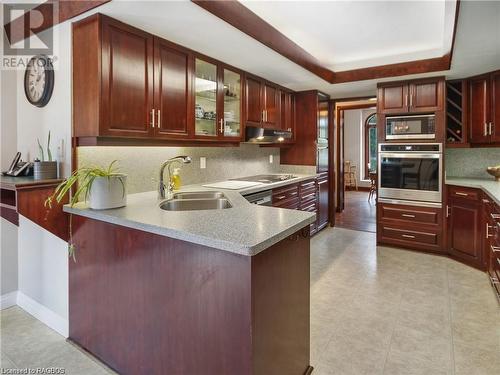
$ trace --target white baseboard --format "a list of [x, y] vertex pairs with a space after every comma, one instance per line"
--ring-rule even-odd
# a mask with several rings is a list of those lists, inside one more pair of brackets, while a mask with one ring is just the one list
[[37, 319], [60, 334], [66, 338], [69, 336], [69, 323], [67, 319], [65, 319], [46, 307], [19, 291], [17, 294], [17, 305]]
[[18, 292], [14, 291], [0, 296], [0, 310], [2, 310], [13, 306], [17, 304], [17, 296]]

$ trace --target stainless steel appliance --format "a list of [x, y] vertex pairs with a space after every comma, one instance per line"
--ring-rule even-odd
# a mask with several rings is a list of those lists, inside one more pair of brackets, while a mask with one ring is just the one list
[[435, 114], [430, 114], [428, 115], [417, 115], [395, 116], [390, 116], [386, 117], [386, 140], [409, 139], [435, 139]]
[[244, 198], [251, 203], [254, 204], [266, 206], [272, 206], [272, 190], [267, 190], [265, 191], [252, 194], [244, 195]]
[[247, 143], [266, 144], [281, 143], [288, 139], [292, 139], [292, 132], [283, 130], [266, 128], [247, 125], [245, 128], [245, 142]]
[[390, 199], [407, 201], [432, 203], [436, 205], [440, 205], [442, 201], [442, 170], [443, 166], [442, 157], [442, 145], [438, 143], [396, 144], [385, 144], [379, 144], [378, 167], [378, 194], [379, 200]]
[[275, 175], [271, 174], [269, 175], [259, 175], [239, 178], [231, 179], [229, 180], [237, 181], [241, 181], [258, 182], [266, 184], [268, 184], [289, 180], [298, 177], [291, 174], [281, 174]]

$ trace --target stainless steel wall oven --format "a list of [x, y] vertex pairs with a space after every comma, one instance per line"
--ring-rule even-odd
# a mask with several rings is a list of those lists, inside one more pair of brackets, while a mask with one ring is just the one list
[[389, 144], [379, 144], [378, 167], [378, 195], [379, 199], [388, 199], [441, 204], [442, 200], [442, 170], [443, 166], [442, 149], [442, 145], [438, 143], [400, 144], [393, 143]]

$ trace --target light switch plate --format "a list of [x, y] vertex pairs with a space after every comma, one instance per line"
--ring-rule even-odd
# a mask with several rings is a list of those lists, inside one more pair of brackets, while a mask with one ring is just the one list
[[200, 169], [206, 169], [206, 157], [200, 157]]

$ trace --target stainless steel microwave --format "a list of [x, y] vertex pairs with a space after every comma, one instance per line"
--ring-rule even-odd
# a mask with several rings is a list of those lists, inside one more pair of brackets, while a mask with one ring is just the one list
[[435, 114], [430, 114], [428, 115], [418, 115], [392, 116], [386, 117], [386, 140], [405, 139], [435, 139]]

